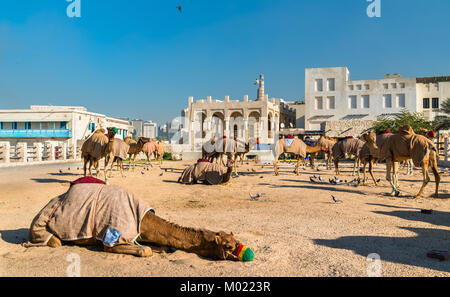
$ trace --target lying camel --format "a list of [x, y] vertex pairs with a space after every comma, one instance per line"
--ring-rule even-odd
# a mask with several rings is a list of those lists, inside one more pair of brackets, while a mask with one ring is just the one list
[[279, 176], [278, 166], [277, 166], [280, 155], [284, 153], [293, 155], [297, 160], [297, 165], [295, 171], [296, 175], [299, 175], [299, 169], [301, 160], [305, 158], [307, 153], [315, 153], [325, 149], [322, 145], [320, 145], [313, 147], [307, 146], [300, 138], [295, 138], [291, 135], [287, 135], [287, 139], [279, 139], [275, 145], [275, 151], [276, 149], [275, 156], [274, 165], [275, 175]]
[[148, 142], [148, 138], [142, 137], [141, 136], [137, 142], [133, 140], [132, 139], [133, 142], [127, 141], [127, 139], [124, 140], [129, 146], [128, 154], [130, 159], [130, 164], [132, 161], [133, 165], [133, 169], [135, 165], [135, 160], [137, 155], [141, 152], [146, 142], [147, 143]]
[[[129, 150], [130, 145], [126, 144], [124, 140], [117, 138], [109, 136], [109, 141], [106, 149], [105, 164], [104, 173], [106, 179], [108, 171], [108, 167], [110, 166], [110, 178], [111, 176], [114, 163], [116, 161], [118, 166], [119, 166], [122, 177], [125, 177], [123, 170], [123, 160], [127, 158], [127, 154]], [[108, 128], [108, 135], [114, 133], [115, 136], [117, 129], [115, 128]]]
[[224, 184], [230, 181], [233, 169], [232, 163], [229, 159], [227, 162], [227, 167], [223, 167], [219, 164], [213, 163], [206, 159], [199, 159], [196, 163], [186, 168], [181, 175], [177, 181], [184, 184], [194, 184], [200, 182], [210, 185]]
[[360, 161], [359, 156], [360, 151], [364, 144], [364, 142], [358, 139], [356, 139], [350, 136], [338, 142], [333, 146], [332, 150], [332, 154], [335, 167], [336, 175], [340, 175], [340, 171], [338, 165], [340, 159], [345, 158], [346, 154], [350, 154], [355, 157], [353, 171], [354, 176], [356, 171], [359, 174]]
[[141, 246], [138, 242], [165, 247], [171, 247], [194, 253], [210, 259], [251, 261], [253, 257], [253, 252], [234, 238], [233, 233], [228, 234], [222, 231], [218, 232], [202, 229], [186, 228], [167, 221], [156, 215], [148, 205], [120, 186], [109, 186], [100, 180], [90, 177], [85, 177], [72, 182], [67, 192], [53, 199], [36, 215], [31, 224], [29, 231], [28, 242], [22, 245], [26, 247], [45, 246], [56, 248], [67, 242], [88, 246], [100, 244], [106, 252], [132, 255], [142, 257], [152, 256], [152, 249], [147, 246]]
[[94, 166], [96, 170], [96, 175], [99, 176], [99, 160], [106, 156], [106, 153], [109, 140], [110, 137], [114, 137], [115, 133], [113, 130], [109, 131], [107, 136], [105, 135], [105, 131], [102, 127], [93, 133], [83, 144], [81, 149], [82, 153], [82, 156], [84, 160], [84, 176], [86, 176], [87, 164], [89, 161], [89, 175], [92, 176], [92, 166]]
[[399, 133], [393, 135], [386, 140], [380, 149], [380, 158], [386, 160], [386, 179], [390, 182], [392, 189], [391, 195], [398, 196], [400, 193], [398, 181], [398, 162], [412, 159], [415, 166], [422, 168], [423, 178], [423, 183], [418, 193], [414, 198], [419, 198], [423, 193], [425, 186], [430, 182], [429, 171], [430, 166], [435, 177], [435, 183], [436, 185], [433, 197], [438, 198], [438, 189], [440, 181], [440, 178], [437, 167], [437, 163], [438, 157], [437, 150], [432, 141], [424, 136], [415, 134], [411, 127], [408, 125], [399, 126]]

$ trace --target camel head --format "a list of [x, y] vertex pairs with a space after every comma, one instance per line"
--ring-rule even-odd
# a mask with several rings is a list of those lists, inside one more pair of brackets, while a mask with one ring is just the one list
[[140, 144], [144, 144], [148, 142], [149, 138], [143, 137], [139, 137], [138, 143]]
[[108, 132], [108, 138], [110, 139], [114, 138], [117, 132], [117, 128], [115, 127], [109, 127], [107, 128]]
[[368, 132], [363, 134], [362, 137], [366, 142], [371, 143], [376, 145], [376, 135], [375, 131], [372, 130]]
[[249, 261], [253, 260], [253, 253], [250, 248], [246, 246], [241, 244], [238, 240], [235, 239], [233, 233], [228, 234], [222, 231], [219, 231], [214, 236], [214, 246], [215, 244], [214, 254], [220, 259], [226, 260], [245, 261]]

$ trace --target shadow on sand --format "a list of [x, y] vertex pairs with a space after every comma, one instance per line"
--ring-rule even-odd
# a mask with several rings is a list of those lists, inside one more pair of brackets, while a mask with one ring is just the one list
[[312, 241], [316, 244], [332, 248], [350, 250], [359, 255], [366, 257], [372, 253], [377, 253], [380, 257], [382, 262], [390, 262], [420, 267], [446, 272], [450, 272], [450, 261], [441, 261], [429, 258], [425, 254], [432, 249], [444, 250], [448, 250], [450, 243], [450, 231], [447, 230], [435, 229], [400, 227], [400, 228], [417, 234], [416, 236], [410, 237], [371, 236], [346, 236], [335, 239], [315, 239]]
[[33, 178], [30, 180], [32, 180], [39, 183], [69, 183], [72, 181], [56, 179], [46, 178]]
[[19, 244], [27, 241], [29, 229], [25, 228], [20, 228], [22, 229], [12, 230], [0, 230], [0, 234], [2, 239], [6, 242], [14, 244]]

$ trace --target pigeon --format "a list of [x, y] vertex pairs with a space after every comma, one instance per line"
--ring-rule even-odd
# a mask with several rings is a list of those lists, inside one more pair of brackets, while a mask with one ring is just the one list
[[252, 172], [256, 172], [256, 170], [252, 168]]
[[78, 170], [81, 168], [77, 167], [77, 171]]
[[377, 179], [377, 183], [378, 183], [382, 180], [380, 179], [381, 178]]
[[332, 198], [335, 203], [338, 203], [343, 201], [336, 199], [332, 194], [331, 196]]
[[253, 196], [250, 192], [249, 195], [251, 200], [255, 200], [255, 201], [259, 200], [259, 197], [257, 196]]
[[180, 6], [175, 7], [181, 12], [182, 12], [182, 7]]
[[314, 177], [310, 177], [310, 181], [313, 183], [317, 183], [316, 182], [313, 178]]
[[61, 175], [63, 173], [61, 169], [60, 168], [59, 172]]
[[161, 172], [159, 176], [163, 176], [163, 172]]
[[167, 169], [163, 169], [165, 170], [166, 173], [167, 171]]
[[324, 181], [324, 179], [320, 176], [317, 178], [321, 181]]
[[145, 174], [143, 170], [141, 173], [141, 174]]
[[335, 180], [329, 179], [329, 182], [332, 184], [337, 184]]
[[70, 167], [69, 166], [68, 171], [70, 171]]

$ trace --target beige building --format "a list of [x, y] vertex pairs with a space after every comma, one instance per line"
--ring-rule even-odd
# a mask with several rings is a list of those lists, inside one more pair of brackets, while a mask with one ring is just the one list
[[183, 139], [177, 143], [189, 144], [191, 151], [200, 151], [204, 141], [212, 138], [210, 137], [222, 138], [223, 136], [240, 139], [246, 142], [250, 139], [259, 139], [261, 144], [271, 144], [278, 135], [280, 124], [287, 126], [295, 126], [295, 109], [289, 107], [283, 99], [279, 98], [270, 98], [264, 91], [264, 78], [262, 74], [255, 84], [259, 85], [256, 100], [249, 100], [248, 94], [244, 96], [243, 101], [230, 99], [229, 96], [225, 96], [224, 100], [213, 99], [210, 95], [205, 99], [194, 101], [194, 97], [189, 97], [188, 107], [182, 111], [182, 117], [184, 121], [183, 129], [185, 133], [181, 134]]

